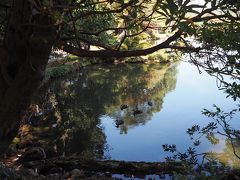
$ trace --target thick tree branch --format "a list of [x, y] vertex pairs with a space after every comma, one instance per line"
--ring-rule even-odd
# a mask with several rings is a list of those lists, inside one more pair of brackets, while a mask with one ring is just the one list
[[153, 47], [141, 50], [122, 51], [114, 50], [108, 50], [90, 51], [78, 49], [70, 45], [66, 44], [63, 42], [59, 42], [55, 44], [55, 46], [62, 50], [74, 55], [81, 57], [118, 57], [118, 58], [122, 57], [141, 56], [147, 55], [152, 53], [161, 49], [168, 48], [170, 43], [176, 40], [180, 37], [182, 33], [181, 31], [177, 31], [176, 33], [163, 42]]

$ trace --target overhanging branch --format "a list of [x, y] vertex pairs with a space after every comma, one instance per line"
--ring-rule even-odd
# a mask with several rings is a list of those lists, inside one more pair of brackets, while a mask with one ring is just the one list
[[163, 42], [157, 45], [150, 48], [145, 49], [141, 50], [122, 51], [114, 50], [102, 50], [94, 51], [82, 50], [74, 47], [63, 42], [59, 42], [55, 44], [56, 47], [63, 50], [64, 51], [77, 56], [82, 57], [115, 57], [119, 58], [122, 57], [141, 56], [147, 55], [152, 53], [161, 49], [168, 48], [170, 47], [170, 43], [176, 40], [180, 37], [182, 33], [181, 31], [177, 31], [176, 33]]

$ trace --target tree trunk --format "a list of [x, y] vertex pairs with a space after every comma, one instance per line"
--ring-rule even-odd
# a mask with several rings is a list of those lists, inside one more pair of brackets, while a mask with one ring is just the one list
[[9, 144], [16, 135], [22, 118], [30, 102], [32, 96], [37, 89], [44, 77], [45, 70], [52, 47], [54, 39], [54, 29], [50, 16], [44, 12], [40, 12], [33, 16], [32, 13], [32, 5], [27, 0], [13, 0], [5, 35], [4, 43], [0, 50], [0, 105], [0, 152], [5, 151]]

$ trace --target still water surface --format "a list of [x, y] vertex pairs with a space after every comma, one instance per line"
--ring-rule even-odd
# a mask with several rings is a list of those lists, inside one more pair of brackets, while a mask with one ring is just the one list
[[[167, 91], [165, 95], [161, 97], [162, 104], [160, 109], [152, 114], [150, 118], [145, 122], [141, 124], [131, 125], [127, 127], [127, 132], [122, 132], [121, 129], [114, 126], [114, 117], [107, 115], [101, 117], [106, 136], [107, 136], [107, 142], [111, 148], [110, 148], [109, 152], [111, 159], [134, 161], [161, 161], [169, 154], [163, 151], [161, 144], [176, 144], [180, 151], [185, 152], [188, 147], [192, 145], [192, 142], [186, 132], [188, 128], [195, 124], [202, 125], [206, 125], [210, 120], [200, 112], [204, 109], [202, 108], [213, 109], [213, 104], [216, 104], [224, 110], [229, 111], [235, 108], [236, 106], [230, 98], [226, 98], [226, 94], [218, 90], [216, 83], [216, 78], [210, 76], [204, 73], [200, 74], [195, 66], [186, 63], [182, 63], [169, 68], [173, 68], [176, 73], [172, 74], [172, 81], [170, 82], [175, 84], [169, 89]], [[210, 151], [219, 152], [223, 152], [225, 145], [224, 137], [220, 137], [220, 143], [216, 145], [213, 145], [205, 139], [198, 148], [198, 152], [206, 152]], [[236, 128], [240, 125], [235, 118], [232, 121]], [[160, 87], [159, 92], [164, 91], [164, 89]]]
[[[47, 110], [46, 117], [52, 125], [51, 131], [55, 136], [51, 135], [50, 145], [55, 147], [55, 151], [66, 155], [75, 154], [79, 154], [86, 157], [107, 158], [116, 160], [139, 161], [162, 161], [169, 154], [163, 151], [162, 144], [176, 144], [178, 149], [183, 152], [193, 143], [185, 132], [194, 124], [202, 125], [206, 125], [211, 121], [205, 116], [203, 116], [201, 112], [203, 108], [212, 109], [214, 103], [226, 111], [230, 110], [236, 107], [236, 103], [229, 98], [226, 98], [226, 94], [219, 90], [216, 84], [216, 79], [204, 73], [200, 74], [195, 66], [183, 62], [170, 65], [153, 65], [133, 64], [111, 65], [87, 67], [77, 73], [65, 78], [54, 81], [42, 91], [40, 98], [42, 102], [42, 108]], [[225, 139], [220, 136], [220, 143], [213, 145], [202, 137], [200, 146], [196, 147], [198, 152], [205, 152], [212, 151], [220, 153], [227, 151], [228, 147], [225, 146]], [[231, 123], [236, 127], [236, 129], [240, 127], [236, 117]], [[40, 141], [47, 142], [45, 139]]]

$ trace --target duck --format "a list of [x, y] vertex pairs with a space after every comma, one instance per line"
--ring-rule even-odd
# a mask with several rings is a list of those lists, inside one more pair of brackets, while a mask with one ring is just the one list
[[121, 125], [124, 124], [124, 120], [120, 119], [116, 119], [115, 123], [117, 128]]
[[122, 104], [120, 107], [121, 110], [123, 110], [129, 107], [127, 106], [129, 105]]
[[150, 101], [149, 101], [146, 103], [150, 106], [152, 106], [154, 104]]
[[133, 111], [133, 116], [143, 113], [143, 111], [138, 109], [138, 104], [137, 106], [136, 104], [135, 109], [131, 110]]
[[134, 109], [136, 110], [133, 110], [133, 114], [134, 116], [140, 114], [144, 112], [138, 109]]

